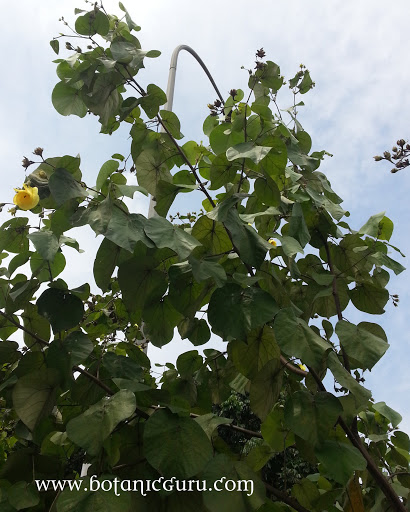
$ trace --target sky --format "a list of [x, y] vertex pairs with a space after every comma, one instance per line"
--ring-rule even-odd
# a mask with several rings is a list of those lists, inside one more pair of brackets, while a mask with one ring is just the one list
[[[406, 64], [410, 49], [408, 30], [409, 5], [407, 0], [397, 0], [391, 4], [378, 0], [316, 0], [310, 3], [303, 0], [284, 1], [260, 0], [254, 3], [238, 0], [234, 3], [209, 0], [205, 3], [186, 0], [152, 0], [148, 2], [123, 1], [134, 21], [143, 28], [138, 34], [143, 50], [156, 49], [163, 53], [158, 59], [146, 59], [146, 69], [137, 77], [143, 86], [154, 83], [166, 90], [170, 57], [174, 48], [180, 44], [190, 45], [204, 60], [224, 97], [231, 88], [246, 88], [248, 73], [240, 67], [253, 68], [255, 51], [263, 46], [268, 59], [280, 64], [282, 74], [289, 79], [297, 72], [301, 63], [307, 66], [317, 86], [303, 98], [305, 105], [299, 109], [299, 120], [313, 139], [313, 150], [325, 150], [332, 154], [319, 168], [330, 179], [333, 189], [345, 200], [342, 206], [352, 214], [347, 220], [353, 229], [359, 229], [371, 215], [384, 211], [396, 226], [390, 243], [400, 247], [404, 254], [410, 254], [409, 220], [410, 216], [410, 169], [390, 175], [391, 165], [385, 162], [375, 163], [373, 157], [392, 147], [399, 138], [410, 139], [410, 106], [407, 94], [410, 71]], [[81, 154], [84, 181], [88, 184], [94, 183], [100, 167], [115, 152], [126, 153], [129, 142], [126, 129], [120, 129], [111, 136], [99, 134], [99, 125], [94, 115], [83, 118], [59, 116], [51, 104], [51, 92], [58, 80], [53, 62], [56, 56], [49, 45], [49, 39], [68, 30], [58, 21], [61, 16], [74, 25], [74, 7], [90, 10], [90, 5], [80, 0], [61, 0], [57, 2], [36, 2], [21, 0], [7, 3], [2, 9], [4, 21], [0, 40], [3, 50], [0, 107], [1, 202], [12, 201], [14, 187], [21, 187], [24, 180], [24, 169], [20, 166], [23, 155], [29, 157], [36, 146], [44, 147], [46, 157]], [[346, 311], [345, 316], [353, 322], [372, 321], [383, 325], [391, 347], [371, 373], [367, 372], [366, 386], [372, 390], [375, 401], [384, 401], [403, 415], [402, 429], [410, 433], [410, 412], [407, 406], [410, 383], [408, 376], [410, 349], [408, 314], [410, 307], [410, 271], [390, 277], [389, 292], [400, 296], [399, 308], [388, 302], [385, 315], [378, 316]], [[216, 99], [215, 92], [190, 54], [182, 53], [179, 59], [173, 109], [181, 119], [181, 130], [188, 140], [205, 140], [202, 130], [202, 122], [209, 112], [206, 105]], [[101, 237], [96, 238], [89, 227], [68, 232], [68, 236], [75, 236], [85, 251], [81, 256], [68, 247], [66, 256], [69, 263], [61, 276], [73, 288], [87, 282], [93, 284], [92, 265]], [[161, 350], [150, 347], [150, 357], [157, 363], [174, 362], [179, 354], [195, 347], [176, 338]], [[146, 213], [149, 204], [145, 198], [136, 198], [130, 206], [134, 212]], [[283, 109], [291, 105], [291, 96], [285, 87], [278, 99]], [[111, 13], [121, 14], [115, 1], [104, 0], [104, 8]], [[0, 215], [1, 223], [11, 218], [6, 207]], [[211, 345], [220, 349], [225, 345], [213, 339]], [[410, 266], [399, 255], [398, 260], [405, 266]], [[190, 203], [178, 208], [193, 209]]]

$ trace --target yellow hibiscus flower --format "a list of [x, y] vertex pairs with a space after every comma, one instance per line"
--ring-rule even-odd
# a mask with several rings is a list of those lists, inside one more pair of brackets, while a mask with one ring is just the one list
[[14, 189], [16, 193], [13, 199], [13, 203], [23, 210], [29, 210], [33, 209], [37, 205], [39, 201], [38, 188], [36, 187], [31, 187], [26, 184], [23, 184], [23, 189]]

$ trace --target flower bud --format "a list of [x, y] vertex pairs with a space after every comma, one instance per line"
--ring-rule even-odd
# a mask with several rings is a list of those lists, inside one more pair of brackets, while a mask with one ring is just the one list
[[374, 156], [375, 161], [381, 161], [383, 158], [380, 156]]
[[28, 159], [27, 157], [23, 157], [22, 164], [23, 167], [27, 169], [30, 165], [34, 163], [34, 162]]
[[34, 149], [33, 154], [38, 156], [42, 157], [43, 153], [43, 148], [39, 147], [38, 147]]

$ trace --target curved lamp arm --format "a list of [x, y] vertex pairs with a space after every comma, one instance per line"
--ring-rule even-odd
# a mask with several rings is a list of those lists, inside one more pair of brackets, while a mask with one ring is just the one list
[[[172, 53], [170, 64], [166, 94], [167, 98], [167, 102], [164, 106], [164, 110], [172, 111], [174, 95], [178, 57], [180, 52], [184, 50], [191, 54], [195, 58], [202, 68], [213, 86], [220, 100], [223, 102], [223, 98], [213, 78], [205, 64], [199, 56], [190, 46], [184, 45], [178, 45]], [[148, 218], [150, 218], [157, 215], [155, 208], [156, 202], [151, 195], [148, 212]]]

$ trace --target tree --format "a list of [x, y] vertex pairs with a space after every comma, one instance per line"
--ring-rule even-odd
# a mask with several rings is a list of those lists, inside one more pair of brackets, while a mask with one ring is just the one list
[[[389, 300], [399, 300], [386, 289], [391, 272], [399, 275], [405, 268], [387, 254], [391, 249], [392, 221], [382, 214], [374, 215], [357, 232], [347, 224], [341, 200], [319, 168], [328, 153], [311, 150], [312, 141], [297, 117], [298, 99], [315, 85], [304, 65], [288, 82], [296, 101], [286, 113], [278, 108], [278, 93], [285, 82], [278, 65], [266, 59], [263, 49], [256, 51], [256, 67], [249, 71], [248, 92], [233, 88], [225, 102], [216, 99], [202, 127], [210, 144], [182, 143], [178, 116], [163, 109], [167, 95], [153, 83], [143, 90], [136, 76], [143, 68], [144, 58], [156, 58], [158, 51], [143, 51], [135, 34], [139, 29], [121, 3], [123, 19], [109, 14], [97, 3], [90, 12], [77, 11], [73, 37], [61, 35], [50, 42], [57, 55], [61, 38], [71, 54], [56, 61], [59, 80], [52, 93], [53, 105], [61, 115], [97, 115], [103, 134], [111, 134], [123, 123], [129, 123], [131, 139], [130, 156], [115, 154], [101, 168], [94, 185], [83, 183], [79, 156], [46, 157], [42, 148], [35, 148], [35, 162], [25, 157], [23, 167], [32, 169], [23, 188], [15, 190], [13, 216], [0, 230], [1, 258], [7, 262], [0, 279], [1, 436], [0, 499], [2, 510], [90, 511], [95, 510], [205, 510], [271, 511], [406, 510], [409, 486], [409, 437], [398, 429], [401, 417], [383, 402], [375, 403], [364, 383], [364, 371], [372, 369], [388, 349], [386, 334], [375, 322], [350, 323], [343, 315], [349, 303], [362, 312], [379, 315]], [[66, 235], [72, 227], [89, 225], [102, 239], [92, 270], [101, 294], [91, 294], [89, 283], [72, 290], [59, 276], [66, 263], [66, 246], [79, 250], [76, 240]], [[175, 366], [170, 363], [157, 384], [141, 341], [161, 347], [172, 340], [176, 329], [196, 347], [208, 342], [212, 333], [226, 341], [226, 352], [206, 348], [203, 356], [195, 349], [180, 355]], [[240, 426], [218, 413], [226, 413], [231, 390], [248, 397], [250, 425]], [[142, 193], [154, 195], [157, 215], [149, 219], [129, 211], [122, 198]], [[282, 461], [289, 453], [301, 468], [290, 484], [272, 482], [273, 460]], [[166, 218], [178, 195], [198, 191], [203, 195], [202, 209]], [[252, 481], [253, 492], [216, 491], [213, 483]], [[247, 450], [239, 453], [227, 434], [235, 432], [248, 437]], [[163, 491], [142, 493], [141, 481], [169, 482]], [[44, 486], [51, 478], [78, 483], [73, 489]], [[24, 347], [10, 339], [19, 329], [23, 333]], [[86, 478], [79, 480], [82, 464], [91, 464]], [[26, 262], [31, 266], [29, 276], [16, 272]], [[126, 177], [135, 172], [139, 185], [129, 185]]]

